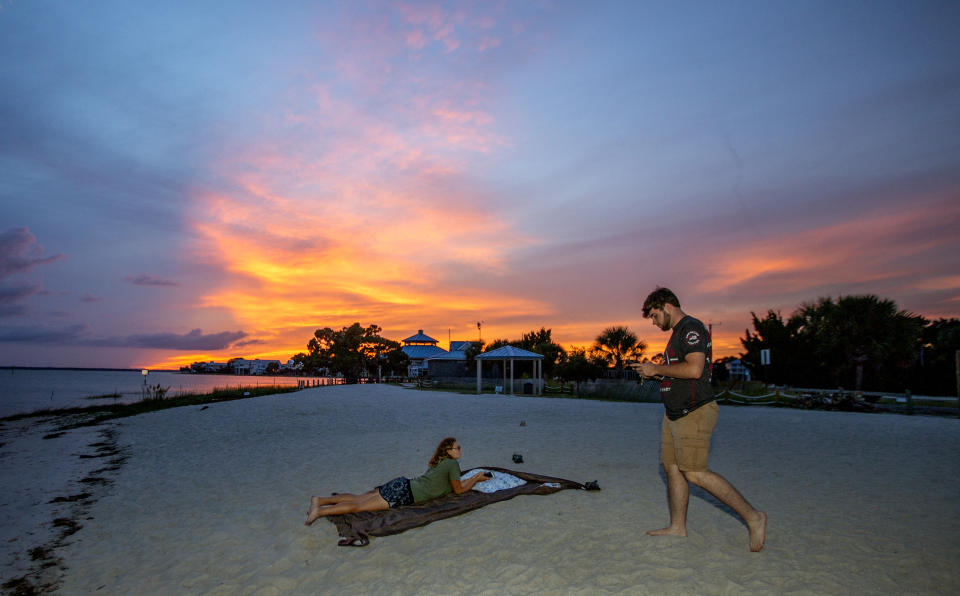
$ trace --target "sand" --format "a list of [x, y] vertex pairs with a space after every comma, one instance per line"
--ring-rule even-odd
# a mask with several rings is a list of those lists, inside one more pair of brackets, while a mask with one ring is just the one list
[[[58, 579], [61, 594], [566, 594], [960, 594], [954, 563], [960, 555], [960, 420], [947, 418], [722, 406], [710, 467], [726, 477], [771, 518], [764, 551], [750, 554], [746, 526], [733, 514], [700, 490], [691, 494], [687, 538], [645, 536], [644, 531], [667, 524], [665, 485], [657, 465], [660, 405], [540, 398], [473, 396], [368, 385], [316, 388], [296, 393], [157, 412], [111, 422], [119, 449], [130, 457], [87, 506], [80, 529], [56, 550], [66, 569]], [[394, 536], [374, 538], [366, 548], [338, 548], [335, 526], [324, 520], [302, 525], [310, 494], [363, 491], [395, 476], [421, 474], [436, 443], [446, 435], [456, 436], [464, 448], [461, 466], [494, 465], [513, 468], [512, 453], [522, 453], [524, 470], [585, 481], [598, 479], [602, 492], [564, 491], [548, 496], [524, 496]], [[2, 449], [7, 453], [23, 439], [15, 438]], [[50, 441], [76, 441], [67, 435]]]

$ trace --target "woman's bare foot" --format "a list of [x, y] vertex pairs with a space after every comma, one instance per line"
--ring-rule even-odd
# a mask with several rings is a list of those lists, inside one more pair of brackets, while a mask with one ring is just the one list
[[318, 518], [323, 516], [322, 508], [320, 504], [320, 497], [311, 497], [311, 503], [305, 523], [305, 525], [310, 526]]
[[657, 536], [672, 535], [677, 536], [686, 537], [687, 535], [685, 528], [680, 528], [668, 527], [663, 529], [653, 530], [647, 531], [646, 534], [653, 536]]
[[750, 536], [750, 550], [753, 552], [758, 552], [763, 548], [765, 541], [765, 532], [767, 521], [767, 515], [763, 512], [759, 512], [759, 517], [752, 521], [748, 521], [749, 532]]

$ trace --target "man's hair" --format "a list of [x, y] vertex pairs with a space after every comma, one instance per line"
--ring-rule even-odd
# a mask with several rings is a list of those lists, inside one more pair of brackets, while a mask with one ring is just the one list
[[661, 309], [667, 304], [675, 306], [679, 308], [680, 304], [676, 295], [670, 290], [666, 288], [658, 286], [655, 290], [648, 295], [643, 304], [642, 309], [643, 318], [648, 318], [651, 310], [657, 309]]

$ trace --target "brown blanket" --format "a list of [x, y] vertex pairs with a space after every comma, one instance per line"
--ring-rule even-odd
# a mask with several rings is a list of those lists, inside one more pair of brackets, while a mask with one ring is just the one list
[[[484, 493], [472, 490], [460, 495], [451, 494], [419, 504], [381, 511], [326, 516], [328, 520], [336, 525], [340, 538], [338, 543], [342, 546], [366, 546], [369, 542], [368, 536], [384, 536], [395, 534], [439, 520], [459, 515], [495, 502], [511, 499], [516, 496], [529, 494], [546, 495], [565, 489], [585, 489], [583, 484], [564, 479], [488, 466], [475, 467], [511, 474], [528, 482], [524, 485], [491, 493]], [[544, 486], [545, 483], [559, 484], [559, 487]]]

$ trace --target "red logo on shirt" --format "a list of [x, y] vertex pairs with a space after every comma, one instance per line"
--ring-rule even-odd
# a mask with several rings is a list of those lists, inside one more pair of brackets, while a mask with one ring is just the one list
[[693, 346], [700, 342], [700, 334], [696, 331], [690, 331], [686, 334], [685, 338], [688, 345]]

